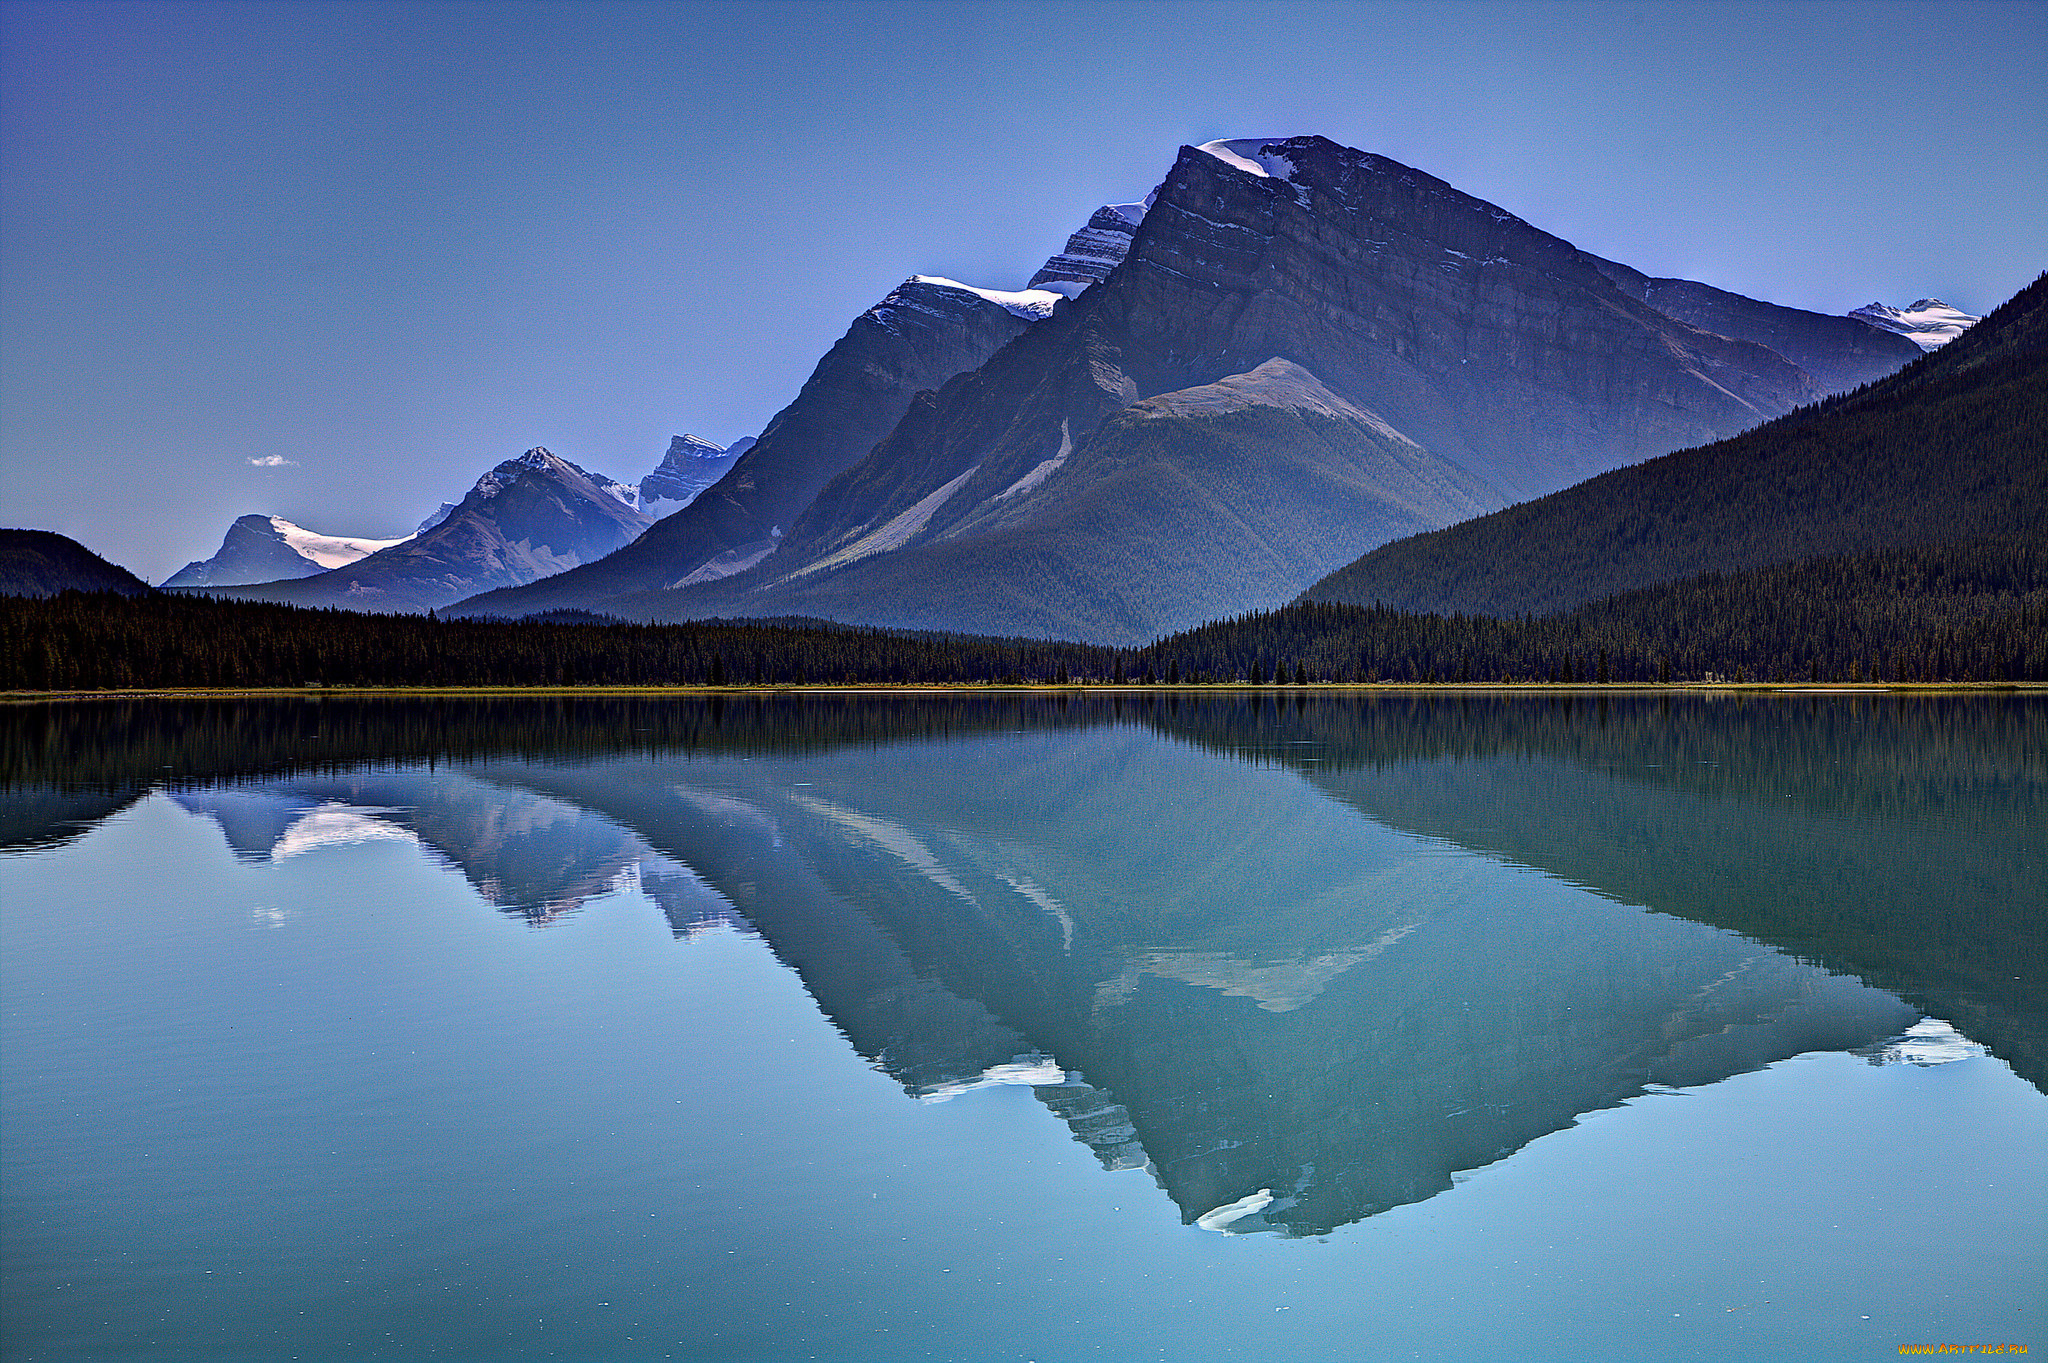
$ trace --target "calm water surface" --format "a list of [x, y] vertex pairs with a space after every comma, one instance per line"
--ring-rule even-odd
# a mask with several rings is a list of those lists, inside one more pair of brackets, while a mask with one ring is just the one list
[[0, 717], [0, 928], [4, 928], [5, 1356], [26, 1359], [1878, 1359], [1911, 1344], [2048, 1344], [2048, 705], [2024, 698], [1308, 700], [1276, 694], [1222, 698], [139, 703], [14, 707]]

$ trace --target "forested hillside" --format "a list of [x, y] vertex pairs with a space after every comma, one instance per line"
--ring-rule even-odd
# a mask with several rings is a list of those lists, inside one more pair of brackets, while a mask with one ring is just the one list
[[1542, 615], [1654, 583], [1819, 557], [2021, 534], [2048, 523], [2048, 282], [2038, 280], [1958, 339], [1893, 376], [1720, 442], [1617, 470], [1545, 498], [1384, 546], [1310, 587], [1301, 599], [1386, 605], [1404, 610]]
[[30, 597], [50, 595], [62, 591], [145, 593], [151, 590], [148, 584], [127, 570], [109, 562], [69, 538], [53, 532], [18, 529], [0, 530], [0, 595]]

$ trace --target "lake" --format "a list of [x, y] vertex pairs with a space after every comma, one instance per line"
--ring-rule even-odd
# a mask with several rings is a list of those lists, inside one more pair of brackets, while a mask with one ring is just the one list
[[240, 700], [12, 705], [0, 713], [5, 1352], [10, 1359], [1457, 1360], [1870, 1359], [1920, 1345], [2048, 1344], [2048, 698], [1982, 695], [1322, 695], [1234, 690], [1199, 694]]

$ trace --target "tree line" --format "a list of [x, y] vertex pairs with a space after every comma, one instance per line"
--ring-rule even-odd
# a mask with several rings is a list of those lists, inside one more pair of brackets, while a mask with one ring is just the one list
[[796, 619], [641, 625], [584, 616], [525, 621], [447, 620], [173, 596], [70, 592], [47, 598], [0, 597], [0, 690], [21, 691], [279, 687], [497, 687], [1007, 684], [1607, 683], [2048, 681], [2048, 536], [2032, 534], [1913, 549], [1878, 550], [1660, 584], [1545, 617], [1440, 614], [1314, 601], [1217, 621], [1134, 649], [1030, 639], [905, 632]]

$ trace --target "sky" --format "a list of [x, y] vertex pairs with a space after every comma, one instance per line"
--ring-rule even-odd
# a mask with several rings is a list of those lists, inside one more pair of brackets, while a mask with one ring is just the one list
[[1099, 204], [1141, 198], [1187, 145], [1225, 137], [1319, 134], [1420, 168], [1589, 250], [1645, 270], [1827, 313], [1932, 296], [1982, 314], [2048, 268], [2048, 4], [2038, 0], [1352, 3], [974, 0], [759, 3], [0, 3], [0, 525], [58, 530], [154, 582], [213, 552], [237, 514], [278, 514], [324, 534], [399, 536], [493, 465], [539, 444], [588, 469], [636, 482], [685, 431], [724, 444], [761, 430], [855, 317], [912, 273], [1016, 289]]

